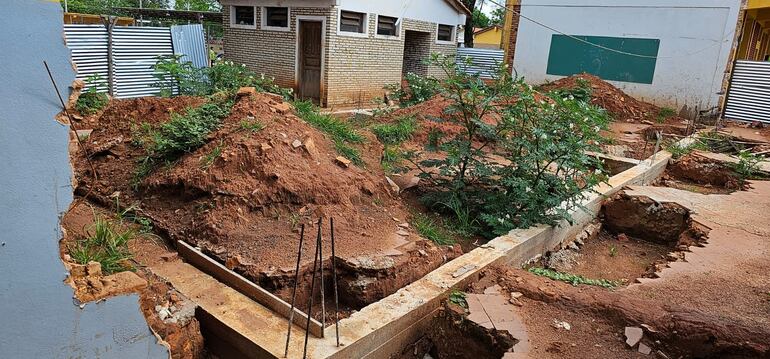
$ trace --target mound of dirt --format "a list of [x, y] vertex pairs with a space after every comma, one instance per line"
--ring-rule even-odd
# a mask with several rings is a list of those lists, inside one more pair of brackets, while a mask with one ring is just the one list
[[744, 189], [745, 184], [743, 184], [734, 169], [727, 163], [692, 153], [672, 161], [666, 169], [665, 175], [665, 179], [671, 179], [698, 184], [712, 186], [728, 190], [737, 190]]
[[557, 80], [539, 87], [540, 92], [546, 92], [554, 90], [565, 90], [579, 88], [578, 79], [586, 80], [592, 89], [592, 103], [607, 110], [616, 120], [624, 120], [636, 122], [653, 119], [658, 115], [661, 109], [652, 104], [638, 100], [628, 95], [618, 88], [594, 75], [586, 74], [579, 74]]
[[[156, 228], [174, 240], [186, 240], [257, 281], [264, 275], [279, 270], [292, 272], [299, 238], [298, 229], [303, 222], [309, 226], [306, 238], [315, 236], [312, 223], [320, 217], [334, 217], [338, 257], [383, 254], [406, 241], [397, 236], [399, 222], [409, 216], [392, 192], [379, 165], [365, 168], [341, 165], [332, 140], [294, 115], [290, 105], [273, 95], [259, 93], [238, 99], [231, 112], [217, 131], [209, 136], [207, 144], [166, 167], [157, 169], [134, 189], [131, 185], [138, 159], [146, 153], [131, 139], [135, 129], [144, 123], [157, 124], [168, 120], [171, 114], [202, 103], [201, 99], [179, 97], [171, 99], [153, 98], [114, 101], [100, 119], [85, 144], [99, 179], [94, 181], [89, 165], [81, 152], [75, 162], [79, 182], [78, 193], [106, 205], [137, 206], [141, 214], [152, 219]], [[378, 158], [381, 149], [365, 146], [363, 156], [367, 159]], [[261, 123], [265, 127], [257, 132], [244, 127], [244, 121]], [[312, 262], [313, 247], [305, 246], [302, 263]]]

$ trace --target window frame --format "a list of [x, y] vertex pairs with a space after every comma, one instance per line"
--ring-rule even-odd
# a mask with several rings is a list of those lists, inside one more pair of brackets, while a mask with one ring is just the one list
[[[337, 19], [337, 32], [338, 36], [361, 37], [369, 37], [369, 18], [370, 14], [368, 13], [356, 11], [339, 9]], [[342, 12], [348, 12], [352, 13], [363, 14], [363, 32], [351, 32], [342, 30]]]
[[[256, 6], [240, 5], [230, 5], [230, 27], [233, 28], [244, 29], [248, 29], [257, 30], [257, 15]], [[236, 21], [236, 7], [251, 7], [253, 12], [253, 24], [251, 25], [238, 24]]]
[[[401, 18], [397, 17], [384, 15], [376, 14], [375, 21], [375, 26], [374, 33], [375, 37], [379, 38], [388, 39], [401, 39], [401, 22], [402, 22]], [[382, 35], [378, 33], [379, 29], [379, 21], [381, 16], [387, 17], [395, 19], [394, 25], [395, 27], [395, 35]]]
[[[271, 31], [278, 31], [287, 32], [291, 30], [291, 7], [285, 6], [261, 6], [260, 26], [262, 30]], [[269, 26], [267, 25], [267, 8], [286, 8], [287, 12], [287, 27]]]
[[[442, 24], [438, 23], [436, 29], [435, 39], [437, 44], [452, 44], [456, 43], [457, 35], [457, 25], [453, 26], [448, 24]], [[450, 40], [443, 40], [439, 39], [439, 35], [441, 26], [447, 26], [451, 27], [452, 30], [450, 34]]]

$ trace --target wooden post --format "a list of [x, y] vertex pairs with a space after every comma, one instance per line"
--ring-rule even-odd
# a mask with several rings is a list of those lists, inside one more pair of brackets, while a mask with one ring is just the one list
[[107, 56], [108, 72], [107, 76], [108, 84], [108, 92], [111, 97], [114, 97], [115, 90], [114, 75], [113, 47], [113, 29], [118, 19], [117, 17], [113, 16], [102, 16], [102, 20], [106, 29], [108, 34], [107, 49]]

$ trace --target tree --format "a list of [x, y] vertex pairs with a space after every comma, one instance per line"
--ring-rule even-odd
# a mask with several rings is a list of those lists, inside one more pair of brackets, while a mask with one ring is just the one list
[[[68, 12], [103, 15], [122, 15], [114, 10], [113, 8], [123, 7], [132, 8], [139, 8], [140, 0], [67, 0], [67, 8]], [[142, 0], [142, 8], [159, 9], [165, 9], [170, 8], [170, 0]], [[64, 6], [64, 1], [60, 1], [63, 8]]]
[[202, 11], [217, 12], [221, 11], [221, 6], [217, 0], [175, 0], [175, 9], [179, 10]]
[[506, 9], [503, 7], [497, 7], [496, 9], [492, 11], [491, 16], [492, 14], [490, 21], [492, 26], [493, 25], [500, 25], [500, 26], [504, 25], [506, 13]]
[[485, 28], [491, 25], [491, 21], [487, 15], [480, 10], [478, 9], [474, 9], [472, 18], [473, 22], [473, 26], [476, 28]]
[[[473, 41], [474, 28], [473, 17], [471, 16], [466, 18], [464, 29], [464, 42], [466, 47], [472, 48], [474, 44]], [[463, 0], [463, 4], [464, 3], [468, 9], [475, 10], [477, 2], [477, 0]]]

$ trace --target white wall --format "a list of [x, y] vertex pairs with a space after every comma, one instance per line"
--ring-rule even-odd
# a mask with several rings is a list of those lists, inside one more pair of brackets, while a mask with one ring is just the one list
[[337, 5], [340, 9], [366, 13], [372, 13], [400, 18], [401, 17], [450, 25], [459, 25], [465, 23], [465, 14], [457, 10], [445, 0], [325, 0], [321, 1], [309, 0], [221, 0], [222, 5], [282, 6], [297, 7], [325, 7]]
[[403, 17], [411, 19], [450, 25], [457, 25], [465, 23], [465, 15], [455, 9], [446, 0], [338, 0], [339, 7], [344, 10], [373, 13], [400, 18]]
[[522, 0], [522, 18], [520, 22], [513, 67], [531, 83], [538, 84], [561, 77], [546, 74], [551, 38], [555, 32], [534, 23], [524, 17], [538, 21], [566, 34], [577, 35], [646, 38], [660, 38], [660, 46], [652, 85], [611, 81], [616, 85], [631, 95], [660, 105], [680, 109], [686, 106], [689, 111], [717, 106], [722, 82], [734, 36], [740, 4], [738, 0]]

